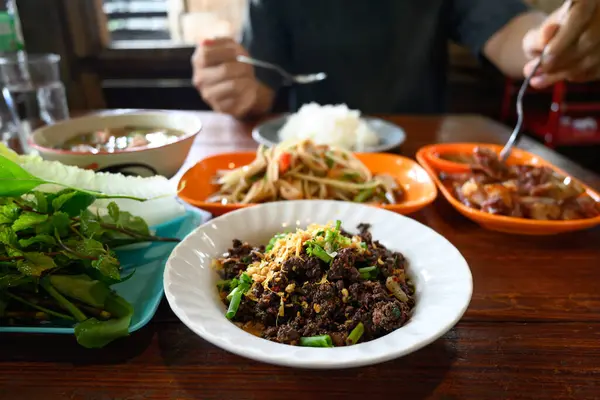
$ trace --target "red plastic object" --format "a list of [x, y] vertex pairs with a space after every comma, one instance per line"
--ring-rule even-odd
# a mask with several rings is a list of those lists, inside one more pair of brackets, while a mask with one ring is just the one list
[[[540, 91], [551, 93], [552, 100], [549, 109], [545, 111], [537, 111], [526, 108], [524, 123], [525, 130], [541, 138], [547, 146], [552, 147], [567, 145], [579, 145], [600, 144], [600, 102], [591, 101], [587, 102], [570, 102], [567, 98], [568, 93], [575, 92], [587, 92], [592, 93], [597, 92], [600, 97], [600, 83], [591, 83], [583, 85], [572, 85], [562, 82], [555, 85], [549, 90]], [[501, 114], [501, 118], [506, 122], [511, 122], [514, 118], [514, 105], [515, 95], [519, 88], [520, 82], [507, 79], [505, 85]], [[535, 92], [541, 92], [531, 89], [528, 93]]]

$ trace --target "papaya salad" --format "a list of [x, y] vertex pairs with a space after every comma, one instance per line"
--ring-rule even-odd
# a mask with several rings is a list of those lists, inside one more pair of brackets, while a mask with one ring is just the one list
[[404, 189], [392, 176], [384, 174], [373, 175], [359, 159], [354, 156], [350, 151], [325, 145], [317, 145], [308, 139], [296, 142], [285, 142], [271, 148], [259, 147], [255, 160], [248, 165], [239, 168], [219, 172], [215, 180], [220, 189], [206, 201], [225, 204], [238, 203], [242, 204], [259, 203], [282, 200], [325, 199], [378, 204], [396, 204], [404, 200]]
[[305, 230], [275, 235], [266, 246], [253, 246], [234, 239], [232, 248], [220, 258], [214, 260], [214, 265], [223, 278], [217, 285], [221, 297], [227, 308], [226, 317], [243, 329], [262, 338], [284, 344], [314, 347], [329, 347], [346, 346], [379, 338], [401, 327], [409, 320], [415, 304], [415, 290], [406, 273], [407, 261], [401, 253], [389, 250], [372, 238], [368, 224], [359, 224], [359, 234], [352, 235], [342, 230], [338, 220], [335, 224], [311, 225]]

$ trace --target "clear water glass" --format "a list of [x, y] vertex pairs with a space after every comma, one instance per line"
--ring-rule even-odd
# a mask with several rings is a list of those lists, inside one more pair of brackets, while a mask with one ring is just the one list
[[51, 124], [69, 117], [69, 113], [65, 89], [60, 77], [60, 56], [53, 54], [29, 55], [22, 53], [0, 56], [0, 80], [3, 87], [2, 92], [10, 117], [18, 128], [16, 133], [24, 152], [29, 152], [28, 142], [32, 132], [41, 126], [47, 124]]

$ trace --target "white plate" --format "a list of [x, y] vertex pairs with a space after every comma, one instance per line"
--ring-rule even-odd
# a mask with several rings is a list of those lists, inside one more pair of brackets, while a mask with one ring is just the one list
[[[381, 119], [369, 117], [363, 117], [363, 119], [369, 127], [379, 137], [379, 145], [365, 149], [364, 152], [385, 152], [396, 148], [403, 144], [406, 139], [406, 135], [403, 129], [391, 123]], [[252, 135], [253, 139], [259, 143], [269, 147], [273, 146], [280, 142], [278, 134], [279, 130], [284, 126], [288, 119], [289, 115], [285, 115], [267, 121], [259, 125], [253, 130]]]
[[[288, 201], [264, 204], [229, 213], [206, 223], [194, 231], [175, 248], [166, 265], [164, 284], [166, 297], [175, 314], [193, 331], [211, 343], [233, 353], [256, 360], [279, 365], [307, 368], [347, 368], [379, 363], [411, 353], [436, 340], [455, 325], [467, 308], [472, 294], [472, 277], [466, 261], [452, 244], [431, 229], [409, 218], [381, 209], [359, 204], [331, 201]], [[215, 284], [219, 278], [211, 266], [211, 260], [228, 250], [234, 238], [254, 244], [265, 244], [273, 234], [290, 228], [305, 227], [311, 223], [324, 223], [341, 219], [343, 228], [352, 232], [360, 222], [372, 223], [371, 231], [374, 238], [390, 249], [402, 252], [408, 260], [408, 272], [416, 286], [416, 304], [412, 318], [405, 326], [381, 338], [353, 346], [334, 348], [312, 348], [284, 345], [256, 337], [237, 327], [225, 317], [226, 308], [219, 299]]]

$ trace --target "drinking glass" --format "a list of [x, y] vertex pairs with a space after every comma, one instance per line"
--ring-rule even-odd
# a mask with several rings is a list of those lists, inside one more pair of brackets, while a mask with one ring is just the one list
[[45, 124], [51, 124], [69, 117], [69, 113], [64, 85], [61, 81], [59, 68], [60, 56], [52, 54], [28, 55], [24, 53], [0, 56], [0, 80], [3, 86], [2, 93], [12, 120], [16, 121], [18, 133], [22, 148], [25, 153], [29, 152], [28, 144], [31, 133], [39, 127]]

